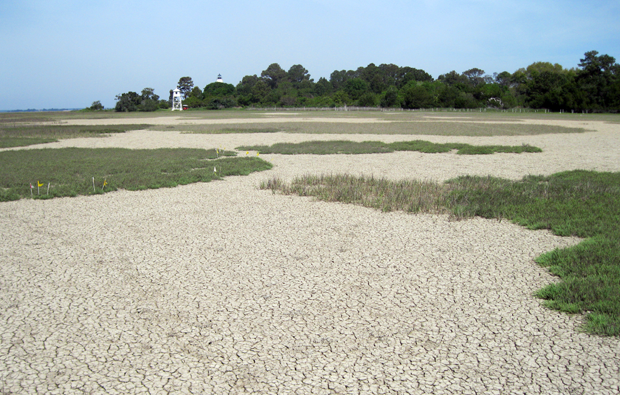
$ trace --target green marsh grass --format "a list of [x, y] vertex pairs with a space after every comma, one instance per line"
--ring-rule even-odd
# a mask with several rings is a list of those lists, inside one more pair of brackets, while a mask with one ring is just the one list
[[[29, 183], [35, 184], [34, 198], [47, 198], [95, 194], [119, 189], [138, 190], [177, 186], [197, 182], [207, 182], [227, 176], [236, 175], [246, 175], [253, 172], [270, 169], [273, 165], [256, 157], [233, 157], [236, 152], [196, 149], [170, 149], [136, 150], [116, 148], [93, 149], [77, 148], [64, 148], [62, 149], [42, 149], [7, 151], [0, 152], [0, 161], [2, 168], [0, 175], [0, 201], [16, 200], [31, 197]], [[37, 180], [44, 184], [41, 195], [37, 195], [36, 184]], [[47, 183], [51, 183], [49, 196], [46, 192]], [[93, 191], [93, 176], [95, 180], [95, 191]], [[104, 179], [108, 184], [103, 188]]]
[[583, 128], [548, 125], [526, 124], [520, 122], [494, 123], [475, 122], [467, 123], [436, 121], [421, 121], [414, 119], [407, 121], [393, 121], [388, 118], [378, 122], [367, 122], [363, 123], [349, 122], [338, 122], [338, 118], [331, 122], [296, 120], [292, 117], [284, 122], [269, 122], [269, 118], [257, 118], [257, 122], [249, 123], [175, 125], [171, 127], [160, 125], [151, 126], [149, 130], [171, 130], [210, 134], [225, 133], [230, 130], [240, 131], [259, 129], [275, 130], [286, 133], [307, 134], [365, 134], [388, 135], [396, 134], [409, 135], [464, 136], [509, 136], [532, 135], [564, 133], [581, 133], [587, 131]]
[[150, 125], [143, 124], [123, 125], [65, 125], [49, 124], [35, 125], [20, 123], [0, 123], [0, 148], [4, 148], [54, 142], [60, 139], [65, 139], [83, 137], [102, 137], [116, 133], [122, 133], [132, 130], [139, 130], [148, 128]]
[[319, 155], [336, 154], [354, 154], [387, 153], [398, 151], [417, 151], [425, 153], [441, 153], [457, 150], [457, 154], [469, 155], [492, 154], [497, 152], [508, 153], [537, 152], [543, 152], [540, 148], [527, 145], [517, 146], [475, 146], [459, 143], [435, 143], [419, 140], [388, 143], [372, 141], [357, 142], [342, 140], [334, 141], [310, 141], [299, 143], [277, 143], [271, 146], [240, 146], [235, 149], [243, 151], [257, 151], [264, 154], [284, 154], [288, 155], [301, 154], [315, 154]]
[[[279, 131], [279, 129], [273, 128], [264, 128], [256, 127], [256, 125], [250, 125], [250, 127], [244, 128], [221, 128], [221, 124], [219, 129], [206, 129], [202, 127], [204, 125], [167, 125], [163, 128], [167, 131], [180, 131], [185, 134], [226, 134], [249, 133], [251, 134], [256, 133], [275, 133]], [[155, 129], [159, 127], [151, 127], [151, 129]]]
[[586, 313], [585, 331], [599, 335], [620, 336], [620, 173], [601, 173], [589, 171], [570, 171], [547, 176], [528, 176], [517, 182], [493, 177], [460, 177], [441, 184], [417, 181], [391, 181], [380, 179], [342, 175], [318, 176], [304, 176], [287, 183], [274, 179], [263, 182], [260, 188], [282, 193], [316, 197], [321, 200], [357, 204], [385, 211], [400, 210], [409, 212], [450, 213], [453, 218], [460, 219], [475, 216], [487, 218], [507, 219], [530, 229], [548, 229], [559, 236], [578, 236], [586, 239], [577, 246], [549, 251], [535, 260], [561, 278], [561, 282], [547, 286], [537, 292], [536, 296], [544, 300], [547, 307], [569, 313]]

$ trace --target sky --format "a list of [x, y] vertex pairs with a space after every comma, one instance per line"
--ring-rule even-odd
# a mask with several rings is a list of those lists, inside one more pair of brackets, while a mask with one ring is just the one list
[[511, 72], [539, 61], [558, 63], [566, 68], [577, 67], [585, 52], [593, 50], [615, 57], [620, 63], [620, 1], [494, 0], [386, 0], [382, 2], [362, 0], [260, 0], [231, 0], [220, 2], [205, 0], [109, 0], [105, 1], [63, 0], [0, 0], [0, 110], [58, 108], [86, 108], [98, 99], [106, 108], [115, 107], [115, 95], [150, 87], [164, 99], [182, 76], [190, 76], [201, 89], [221, 75], [225, 82], [237, 85], [245, 75], [258, 75], [272, 63], [277, 63], [285, 70], [296, 64], [304, 65], [314, 80], [329, 76], [335, 70], [352, 70], [371, 64], [391, 63], [425, 70], [435, 78], [453, 70], [460, 72], [476, 67], [488, 73], [507, 71]]

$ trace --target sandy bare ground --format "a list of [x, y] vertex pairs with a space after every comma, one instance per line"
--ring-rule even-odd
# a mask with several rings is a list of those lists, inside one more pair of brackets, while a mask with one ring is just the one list
[[[242, 118], [220, 119], [196, 119], [184, 117], [163, 117], [141, 118], [92, 119], [74, 119], [62, 122], [69, 125], [97, 125], [138, 124], [163, 125], [189, 125], [212, 124], [239, 124], [282, 123], [291, 122], [292, 118], [282, 116], [283, 114], [276, 114], [280, 116], [268, 116], [264, 118]], [[310, 122], [321, 123], [377, 123], [392, 122], [380, 119], [372, 118], [361, 118], [357, 117], [345, 118], [314, 117], [310, 118], [301, 117], [303, 118], [295, 118], [293, 122], [301, 122], [306, 123]], [[286, 115], [296, 115], [294, 114], [284, 114]]]
[[[586, 127], [595, 131], [578, 134], [474, 138], [422, 137], [432, 141], [458, 141], [476, 144], [533, 144], [545, 150], [540, 154], [468, 156], [410, 153], [364, 155], [300, 156], [260, 155], [275, 164], [274, 170], [216, 182], [140, 192], [121, 191], [104, 195], [41, 201], [25, 200], [0, 204], [0, 307], [0, 389], [5, 393], [388, 393], [472, 394], [476, 393], [615, 394], [620, 390], [620, 341], [580, 333], [581, 318], [546, 310], [531, 293], [555, 279], [532, 261], [545, 251], [578, 243], [577, 239], [556, 237], [545, 231], [529, 231], [509, 223], [479, 219], [454, 222], [444, 216], [387, 214], [360, 207], [320, 202], [258, 190], [258, 182], [275, 175], [287, 178], [306, 173], [343, 172], [384, 176], [392, 179], [413, 178], [443, 180], [463, 174], [496, 175], [516, 179], [528, 174], [548, 174], [563, 170], [580, 169], [620, 171], [620, 126], [593, 122]], [[104, 138], [66, 140], [44, 146], [155, 148], [162, 147], [233, 148], [238, 145], [319, 139], [403, 141], [413, 136], [301, 135], [283, 133], [212, 135], [136, 131]]]

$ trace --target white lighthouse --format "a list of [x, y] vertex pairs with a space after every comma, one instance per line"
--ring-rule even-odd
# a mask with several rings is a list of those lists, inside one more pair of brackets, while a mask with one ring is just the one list
[[177, 88], [173, 90], [172, 107], [172, 111], [177, 110], [182, 111], [182, 103], [181, 94], [180, 90]]
[[223, 80], [221, 74], [218, 74], [218, 77], [216, 81], [217, 82], [223, 83]]

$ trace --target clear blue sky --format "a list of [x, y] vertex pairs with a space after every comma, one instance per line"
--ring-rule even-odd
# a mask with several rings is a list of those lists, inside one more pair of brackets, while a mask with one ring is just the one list
[[391, 63], [423, 69], [435, 77], [453, 70], [460, 72], [476, 67], [489, 73], [515, 70], [537, 61], [558, 63], [567, 68], [576, 67], [585, 52], [592, 50], [620, 59], [620, 1], [446, 0], [423, 1], [309, 0], [304, 1], [248, 0], [208, 1], [110, 0], [106, 1], [42, 0], [0, 1], [0, 110], [61, 107], [82, 108], [99, 99], [106, 108], [115, 106], [115, 94], [151, 87], [164, 99], [182, 76], [190, 76], [201, 89], [222, 74], [224, 81], [235, 85], [246, 75], [259, 74], [273, 62], [288, 70], [294, 63], [303, 65], [315, 80], [329, 76], [333, 70], [352, 69], [372, 63]]

